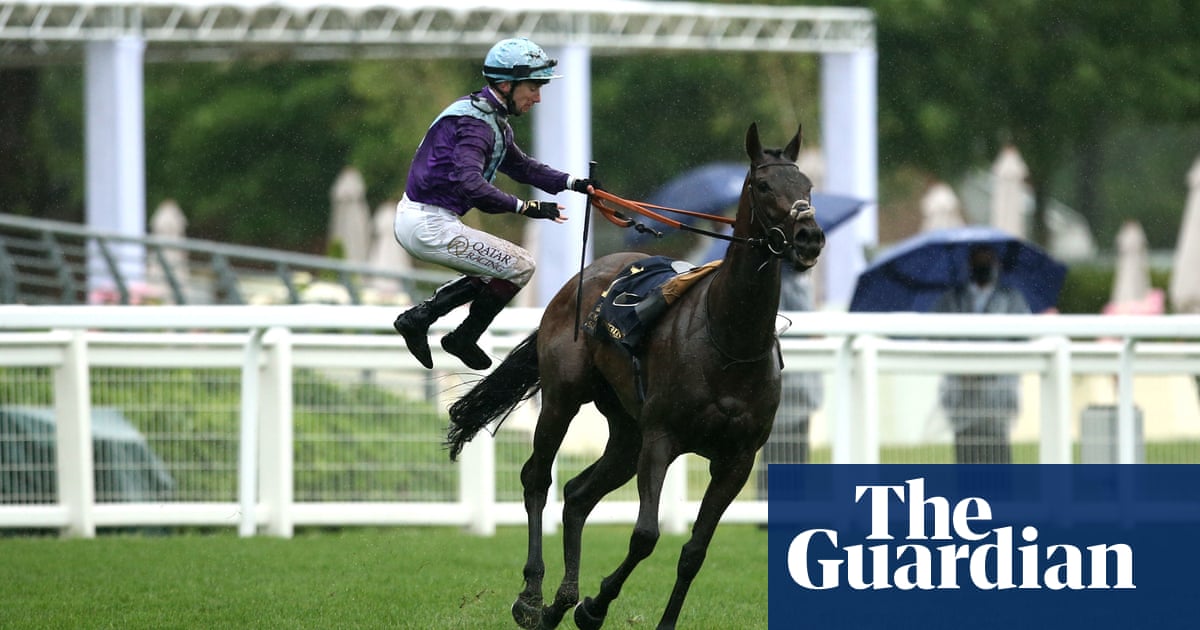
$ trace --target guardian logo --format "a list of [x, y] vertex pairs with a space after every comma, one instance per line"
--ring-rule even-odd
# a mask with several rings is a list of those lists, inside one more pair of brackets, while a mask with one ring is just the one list
[[771, 628], [903, 629], [968, 628], [1198, 628], [1200, 613], [1180, 604], [1191, 599], [1194, 567], [1200, 566], [1200, 465], [1091, 466], [984, 465], [956, 466], [826, 466], [774, 465], [769, 470], [769, 592]]
[[[890, 541], [878, 544], [853, 544], [838, 548], [838, 531], [829, 529], [809, 529], [797, 535], [789, 546], [787, 559], [789, 574], [802, 588], [818, 590], [837, 588], [844, 582], [854, 589], [959, 589], [960, 576], [979, 589], [1084, 589], [1133, 588], [1133, 551], [1127, 544], [1094, 544], [1083, 550], [1072, 544], [1037, 545], [1038, 531], [1034, 524], [1021, 527], [1020, 540], [1031, 544], [1014, 545], [1014, 526], [983, 529], [992, 519], [991, 505], [983, 497], [968, 497], [952, 505], [946, 497], [925, 497], [925, 478], [916, 478], [899, 485], [875, 485], [855, 486], [854, 502], [869, 504], [871, 521], [867, 541]], [[889, 513], [895, 507], [906, 509], [904, 544], [896, 544]], [[814, 557], [821, 568], [819, 581], [814, 582], [808, 565]], [[1117, 567], [1114, 583], [1110, 583], [1107, 568], [1111, 553]], [[927, 532], [927, 516], [933, 525]], [[934, 581], [935, 565], [940, 576]]]

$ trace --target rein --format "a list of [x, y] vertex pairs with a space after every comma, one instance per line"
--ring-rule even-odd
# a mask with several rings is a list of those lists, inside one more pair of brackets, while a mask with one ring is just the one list
[[[777, 226], [761, 225], [767, 237], [761, 238], [740, 237], [693, 226], [664, 215], [663, 212], [709, 220], [727, 225], [735, 225], [736, 218], [697, 212], [622, 198], [607, 191], [597, 189], [589, 198], [589, 210], [594, 208], [609, 221], [620, 228], [632, 228], [641, 233], [649, 233], [658, 238], [662, 238], [662, 233], [622, 213], [621, 209], [658, 221], [673, 228], [731, 242], [743, 243], [756, 248], [763, 248], [775, 256], [783, 256], [787, 247], [791, 244], [787, 235]], [[810, 203], [804, 200], [798, 200], [792, 206], [789, 217], [793, 222], [813, 216], [815, 212]], [[748, 192], [752, 220], [761, 223], [755, 191], [751, 188]], [[772, 163], [752, 166], [751, 179], [756, 169], [776, 166], [788, 166], [799, 169], [794, 163]]]
[[596, 190], [591, 197], [591, 206], [610, 222], [621, 228], [633, 228], [639, 232], [652, 234], [660, 238], [661, 233], [621, 213], [622, 209], [647, 218], [653, 219], [674, 228], [701, 234], [724, 240], [745, 242], [760, 241], [762, 239], [748, 239], [737, 237], [692, 226], [670, 217], [666, 216], [659, 211], [710, 220], [732, 226], [736, 219], [720, 215], [713, 215], [626, 199], [603, 190]]

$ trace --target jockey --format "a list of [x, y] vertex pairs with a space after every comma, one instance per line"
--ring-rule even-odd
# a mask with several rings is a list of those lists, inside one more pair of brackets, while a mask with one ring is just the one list
[[439, 318], [459, 306], [470, 303], [469, 315], [456, 329], [442, 338], [441, 346], [473, 370], [490, 368], [491, 359], [477, 344], [478, 339], [503, 308], [531, 279], [536, 265], [531, 253], [516, 244], [464, 224], [460, 218], [473, 208], [489, 214], [510, 213], [562, 223], [567, 220], [556, 201], [520, 200], [492, 184], [497, 172], [554, 195], [566, 189], [589, 195], [599, 185], [595, 180], [572, 176], [530, 158], [516, 145], [507, 119], [526, 113], [541, 100], [540, 89], [552, 79], [557, 61], [548, 57], [540, 46], [525, 38], [509, 38], [496, 43], [487, 54], [482, 69], [488, 85], [451, 103], [432, 123], [416, 151], [394, 222], [395, 238], [412, 257], [452, 269], [464, 275], [440, 287], [432, 297], [399, 315], [393, 323], [411, 352], [425, 368], [433, 368], [427, 337], [429, 327]]

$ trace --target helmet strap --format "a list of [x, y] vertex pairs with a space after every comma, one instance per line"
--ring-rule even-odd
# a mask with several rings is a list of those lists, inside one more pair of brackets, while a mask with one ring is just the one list
[[[512, 95], [518, 82], [514, 80], [498, 81], [494, 85], [494, 89], [497, 94], [501, 96], [506, 109], [509, 116], [520, 116], [521, 114], [514, 101]], [[502, 91], [499, 85], [501, 83], [508, 83], [509, 87], [507, 91]]]

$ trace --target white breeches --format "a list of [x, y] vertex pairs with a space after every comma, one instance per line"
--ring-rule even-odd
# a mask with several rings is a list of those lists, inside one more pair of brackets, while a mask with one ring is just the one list
[[405, 196], [398, 204], [394, 225], [395, 238], [412, 257], [425, 261], [438, 264], [470, 276], [493, 277], [509, 281], [521, 287], [527, 285], [535, 271], [535, 262], [530, 252], [508, 241], [464, 224], [454, 212], [437, 206], [411, 201]]

